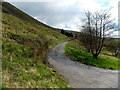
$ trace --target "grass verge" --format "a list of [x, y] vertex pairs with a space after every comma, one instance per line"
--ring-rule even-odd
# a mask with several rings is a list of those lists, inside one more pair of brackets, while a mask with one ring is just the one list
[[116, 60], [113, 59], [105, 56], [100, 55], [97, 59], [93, 58], [91, 54], [85, 51], [84, 47], [80, 46], [79, 47], [78, 41], [70, 41], [72, 42], [68, 42], [65, 47], [65, 52], [67, 56], [68, 56], [73, 60], [78, 61], [82, 63], [87, 65], [91, 65], [97, 67], [106, 69], [110, 69], [115, 70], [120, 69], [120, 66], [119, 68], [118, 63], [120, 63], [120, 61]]

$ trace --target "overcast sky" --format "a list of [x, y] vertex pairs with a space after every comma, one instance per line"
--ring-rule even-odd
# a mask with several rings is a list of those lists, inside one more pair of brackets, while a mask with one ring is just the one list
[[57, 28], [65, 29], [70, 30], [79, 31], [79, 27], [81, 24], [81, 18], [85, 17], [84, 16], [84, 12], [88, 10], [93, 11], [93, 12], [99, 10], [110, 10], [112, 17], [116, 19], [117, 22], [118, 18], [118, 1], [120, 0], [58, 0], [60, 1], [56, 0], [5, 0], [8, 1], [13, 1], [15, 2], [10, 2], [14, 5], [25, 12], [33, 17], [38, 20], [50, 26]]

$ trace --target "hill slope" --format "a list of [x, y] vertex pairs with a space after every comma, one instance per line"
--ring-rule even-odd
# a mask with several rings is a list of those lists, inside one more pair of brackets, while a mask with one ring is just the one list
[[28, 87], [45, 88], [45, 87], [58, 88], [69, 87], [69, 85], [64, 81], [62, 77], [55, 72], [54, 72], [49, 68], [47, 64], [46, 65], [42, 63], [47, 63], [47, 59], [46, 55], [48, 50], [51, 48], [64, 41], [67, 40], [67, 37], [54, 30], [54, 28], [52, 28], [39, 22], [23, 12], [10, 4], [6, 2], [3, 2], [2, 5], [2, 15], [2, 61], [2, 66], [3, 72], [2, 83], [3, 87], [14, 88]]

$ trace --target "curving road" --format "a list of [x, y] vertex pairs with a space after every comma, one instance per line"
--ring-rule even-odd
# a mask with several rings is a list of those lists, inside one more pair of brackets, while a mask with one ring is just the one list
[[67, 42], [65, 42], [57, 46], [50, 51], [49, 50], [48, 57], [49, 63], [54, 66], [61, 75], [65, 77], [65, 78], [73, 88], [118, 88], [118, 71], [112, 70], [107, 70], [101, 69], [94, 67], [85, 65], [78, 62], [73, 61], [68, 58], [65, 54], [64, 51], [64, 47]]

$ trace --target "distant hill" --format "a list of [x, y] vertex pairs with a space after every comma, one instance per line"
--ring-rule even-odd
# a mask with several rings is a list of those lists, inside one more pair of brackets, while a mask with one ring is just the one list
[[0, 5], [2, 5], [2, 15], [2, 60], [3, 60], [2, 64], [3, 70], [2, 69], [3, 74], [2, 83], [3, 87], [14, 88], [28, 87], [45, 88], [49, 87], [54, 88], [59, 87], [57, 88], [64, 87], [69, 87], [69, 86], [63, 79], [63, 78], [51, 70], [50, 69], [46, 63], [48, 63], [46, 55], [48, 51], [49, 50], [55, 46], [69, 39], [64, 35], [59, 32], [55, 29], [44, 24], [36, 20], [22, 11], [18, 9], [9, 3], [5, 2], [1, 3], [3, 4], [0, 3]]
[[[24, 21], [28, 21], [36, 24], [40, 24], [40, 25], [46, 26], [46, 27], [51, 27], [44, 24], [42, 22], [40, 22], [35, 19], [33, 17], [30, 16], [9, 3], [2, 3], [2, 11], [3, 13], [7, 13], [12, 15], [20, 19], [23, 19]], [[51, 28], [52, 28], [52, 27]]]

